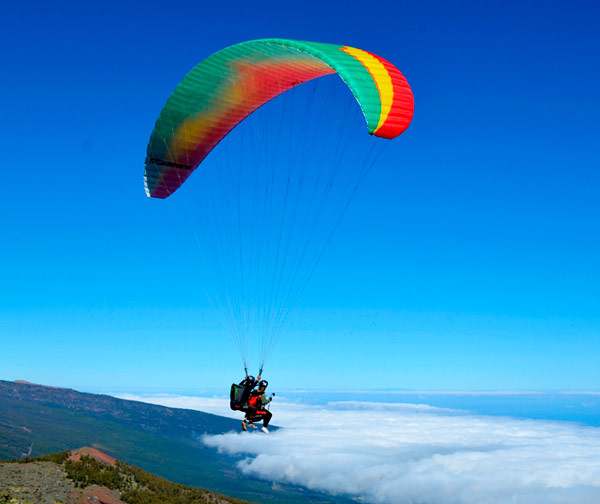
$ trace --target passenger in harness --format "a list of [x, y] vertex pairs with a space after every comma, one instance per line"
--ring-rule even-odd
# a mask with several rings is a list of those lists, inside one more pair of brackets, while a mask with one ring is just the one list
[[[254, 422], [259, 422], [262, 420], [263, 424], [262, 431], [269, 435], [268, 425], [272, 417], [272, 413], [264, 407], [272, 401], [272, 397], [267, 398], [265, 393], [268, 383], [265, 379], [259, 382], [257, 390], [251, 392], [245, 419], [242, 423], [242, 428], [245, 432], [247, 429], [247, 425], [255, 427]], [[276, 394], [272, 394], [273, 397]]]

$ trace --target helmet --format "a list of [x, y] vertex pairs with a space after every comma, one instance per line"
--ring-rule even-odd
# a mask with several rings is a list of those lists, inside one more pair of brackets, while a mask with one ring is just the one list
[[256, 383], [256, 379], [252, 376], [247, 376], [246, 381], [249, 383]]
[[264, 380], [261, 380], [258, 385], [259, 388], [261, 388], [261, 387], [266, 389], [268, 386], [268, 381]]

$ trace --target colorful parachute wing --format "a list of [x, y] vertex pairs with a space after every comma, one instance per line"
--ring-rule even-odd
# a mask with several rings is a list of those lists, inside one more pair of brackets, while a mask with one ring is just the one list
[[364, 113], [370, 134], [391, 139], [401, 134], [411, 122], [414, 105], [412, 92], [406, 80], [396, 67], [382, 58], [366, 51], [346, 46], [281, 39], [264, 39], [237, 44], [221, 50], [202, 61], [188, 73], [175, 89], [163, 109], [157, 121], [148, 146], [144, 179], [147, 196], [165, 199], [179, 188], [191, 173], [226, 135], [246, 117], [270, 100], [293, 87], [312, 79], [337, 72], [354, 94]]

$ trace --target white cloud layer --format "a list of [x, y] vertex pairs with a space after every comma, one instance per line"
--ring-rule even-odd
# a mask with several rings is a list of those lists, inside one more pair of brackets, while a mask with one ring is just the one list
[[[366, 502], [381, 504], [540, 504], [600, 504], [600, 429], [569, 423], [482, 416], [424, 405], [353, 402], [331, 403], [325, 406], [309, 406], [278, 400], [273, 403], [274, 423], [286, 428], [275, 431], [268, 437], [258, 433], [234, 432], [203, 438], [204, 443], [222, 452], [244, 456], [238, 465], [242, 473], [276, 482], [290, 483], [333, 494], [344, 494], [357, 497]], [[224, 399], [162, 396], [143, 397], [119, 396], [168, 406], [189, 408], [236, 417]]]

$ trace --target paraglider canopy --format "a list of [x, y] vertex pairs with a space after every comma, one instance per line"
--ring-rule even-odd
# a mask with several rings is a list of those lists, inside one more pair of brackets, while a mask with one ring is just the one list
[[337, 72], [351, 90], [362, 108], [370, 134], [391, 139], [401, 134], [411, 122], [414, 105], [412, 93], [406, 79], [395, 66], [382, 58], [363, 50], [340, 45], [279, 39], [264, 39], [237, 44], [221, 50], [207, 58], [191, 70], [175, 89], [159, 116], [148, 146], [144, 179], [147, 196], [164, 199], [176, 191], [217, 144], [241, 121], [269, 100], [306, 81]]

